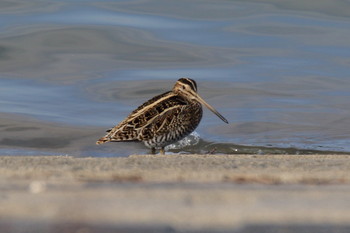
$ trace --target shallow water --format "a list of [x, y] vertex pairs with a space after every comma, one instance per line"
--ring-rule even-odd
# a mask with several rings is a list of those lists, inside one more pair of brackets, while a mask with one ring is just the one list
[[29, 1], [0, 1], [0, 154], [68, 154], [78, 156], [110, 156], [149, 152], [139, 143], [116, 143], [95, 147], [94, 142], [103, 135], [105, 130], [118, 123], [136, 107], [155, 95], [169, 90], [177, 79], [184, 76], [195, 79], [199, 87], [199, 94], [227, 118], [231, 124], [227, 125], [209, 111], [205, 110], [204, 117], [190, 145], [183, 148], [176, 147], [173, 152], [228, 153], [318, 153], [322, 151], [349, 152], [350, 96], [350, 3], [342, 1], [272, 1], [177, 1], [173, 3], [156, 0], [152, 1]]

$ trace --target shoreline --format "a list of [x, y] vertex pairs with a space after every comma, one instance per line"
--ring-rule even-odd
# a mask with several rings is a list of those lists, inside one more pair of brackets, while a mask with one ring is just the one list
[[121, 182], [161, 182], [227, 182], [240, 183], [283, 184], [350, 184], [350, 155], [333, 154], [329, 155], [199, 155], [189, 154], [173, 155], [131, 155], [127, 157], [112, 157], [106, 158], [90, 157], [52, 156], [0, 156], [0, 177], [10, 179], [29, 179], [58, 180], [62, 179], [75, 181], [88, 182], [99, 181], [104, 182], [108, 181]]
[[0, 220], [0, 230], [13, 229], [8, 232], [22, 232], [29, 228], [37, 232], [54, 232], [58, 226], [68, 232], [73, 229], [88, 229], [92, 232], [120, 230], [127, 232], [167, 232], [171, 229], [175, 232], [206, 232], [202, 229], [212, 229], [207, 232], [222, 232], [234, 230], [238, 232], [252, 232], [258, 226], [270, 229], [292, 229], [296, 227], [308, 229], [312, 232], [319, 232], [321, 226], [327, 226], [331, 229], [350, 231], [350, 155], [187, 155], [133, 155], [121, 158], [75, 158], [68, 156], [0, 156]]

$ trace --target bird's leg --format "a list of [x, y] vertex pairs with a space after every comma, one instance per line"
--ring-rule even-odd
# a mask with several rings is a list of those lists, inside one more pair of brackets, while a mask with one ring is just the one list
[[161, 147], [160, 152], [161, 155], [164, 155], [165, 154], [165, 150], [164, 147]]
[[156, 150], [153, 146], [151, 149], [151, 154], [155, 154]]

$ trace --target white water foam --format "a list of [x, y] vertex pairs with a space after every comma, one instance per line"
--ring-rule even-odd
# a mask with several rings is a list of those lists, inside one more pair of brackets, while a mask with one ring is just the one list
[[196, 132], [194, 131], [189, 135], [181, 140], [175, 143], [169, 145], [165, 147], [166, 150], [177, 149], [181, 149], [188, 146], [193, 146], [199, 143], [200, 139], [200, 135]]

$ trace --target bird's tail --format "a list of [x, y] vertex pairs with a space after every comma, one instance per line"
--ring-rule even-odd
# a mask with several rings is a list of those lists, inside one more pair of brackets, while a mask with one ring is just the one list
[[100, 138], [97, 142], [96, 140], [96, 144], [99, 145], [107, 142], [111, 140], [109, 138], [105, 136], [105, 137]]

